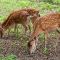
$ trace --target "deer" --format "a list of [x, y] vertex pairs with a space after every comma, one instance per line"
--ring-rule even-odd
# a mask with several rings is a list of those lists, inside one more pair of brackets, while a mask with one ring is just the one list
[[[14, 11], [16, 12], [12, 12], [5, 21], [1, 24], [0, 31], [1, 33], [6, 30], [10, 28], [9, 27], [14, 25], [15, 24], [22, 24], [26, 31], [27, 27], [27, 21], [26, 21], [29, 15], [29, 13], [25, 11]], [[1, 34], [1, 38], [2, 36], [4, 34]], [[3, 30], [2, 31], [2, 29], [3, 29]]]
[[[24, 27], [25, 28], [25, 33], [26, 33], [26, 31], [28, 30], [28, 27], [31, 32], [30, 25], [29, 25], [29, 19], [27, 19], [24, 17], [25, 19], [23, 19], [23, 17], [21, 17], [21, 21], [20, 18], [19, 18], [20, 16], [18, 16], [19, 14], [21, 15], [19, 12], [21, 12], [21, 11], [24, 12], [24, 11], [27, 12], [27, 15], [29, 14], [29, 16], [33, 16], [35, 13], [36, 15], [41, 16], [39, 15], [39, 10], [33, 9], [32, 8], [25, 8], [25, 9], [21, 9], [21, 10], [19, 10], [12, 13], [7, 18], [2, 24], [3, 27], [7, 23], [8, 20], [10, 20], [15, 17], [13, 16], [15, 14], [15, 16], [17, 19], [15, 19], [17, 21], [19, 20], [20, 22], [19, 23], [15, 23], [15, 28], [14, 31], [16, 31], [16, 28], [18, 32], [18, 29], [17, 26], [18, 24], [22, 24]], [[8, 35], [10, 34], [8, 33]], [[24, 13], [21, 13], [24, 14]], [[10, 32], [10, 30], [9, 31]], [[18, 16], [18, 17], [17, 16]]]
[[[36, 50], [36, 49], [38, 42], [38, 37], [41, 32], [43, 32], [45, 35], [45, 49], [47, 46], [47, 39], [49, 36], [49, 32], [53, 30], [56, 30], [57, 32], [57, 30], [60, 26], [60, 13], [56, 12], [57, 13], [52, 13], [39, 17], [37, 17], [34, 23], [34, 28], [33, 32], [32, 32], [30, 37], [29, 40], [28, 45], [27, 43], [29, 53], [31, 54], [35, 52]], [[57, 44], [56, 45], [57, 47]]]
[[[15, 19], [17, 21], [19, 20], [20, 21], [19, 23], [15, 23], [15, 32], [17, 27], [17, 24], [22, 24], [24, 27], [25, 28], [25, 32], [28, 30], [29, 27], [29, 30], [30, 30], [30, 26], [28, 24], [29, 23], [29, 20], [24, 17], [25, 19], [23, 19], [23, 17], [20, 16], [18, 16], [19, 14], [21, 15], [19, 12], [27, 12], [26, 14], [28, 15], [29, 14], [29, 16], [33, 16], [35, 13], [36, 15], [41, 16], [39, 15], [39, 10], [33, 9], [32, 8], [25, 8], [25, 9], [21, 9], [21, 10], [16, 11], [12, 13], [7, 17], [7, 19], [2, 23], [2, 27], [7, 23], [8, 20], [11, 20], [12, 18], [14, 18], [14, 16], [13, 15], [15, 15], [15, 17], [18, 19]], [[19, 17], [21, 17], [21, 19]], [[24, 14], [24, 13], [21, 13]], [[18, 17], [17, 16], [18, 16]]]

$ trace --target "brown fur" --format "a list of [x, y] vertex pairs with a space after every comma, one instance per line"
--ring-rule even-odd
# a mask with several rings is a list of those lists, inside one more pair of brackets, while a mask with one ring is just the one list
[[28, 26], [28, 21], [27, 17], [31, 15], [32, 16], [35, 14], [40, 15], [38, 14], [39, 12], [39, 11], [35, 9], [22, 9], [18, 11], [16, 11], [10, 14], [6, 20], [2, 23], [2, 28], [6, 29], [10, 27], [9, 26], [13, 25], [13, 24], [17, 25], [18, 23], [23, 25], [25, 29], [25, 32], [27, 30]]
[[24, 11], [16, 11], [12, 13], [11, 13], [6, 20], [2, 23], [2, 27], [6, 29], [11, 25], [14, 24], [19, 24], [17, 23], [24, 24], [22, 23], [26, 24], [26, 22], [24, 21], [26, 21], [28, 16], [29, 16], [28, 12]]
[[16, 11], [12, 13], [8, 16], [8, 18], [2, 23], [2, 27], [5, 31], [7, 29], [12, 25], [20, 23], [21, 24], [27, 29], [27, 25], [26, 27], [27, 23], [26, 21], [28, 16], [29, 16], [28, 12], [24, 11]]
[[[48, 34], [49, 31], [54, 30], [60, 27], [60, 13], [53, 13], [40, 17], [38, 17], [34, 24], [34, 30], [31, 36], [30, 40], [31, 40], [32, 40], [32, 41], [31, 41], [29, 41], [30, 45], [31, 43], [33, 40], [34, 38], [35, 37], [36, 37], [42, 32], [46, 33], [45, 34], [45, 45], [47, 42], [46, 41]], [[33, 47], [29, 47], [30, 50], [32, 50], [34, 47], [32, 43], [32, 45]], [[36, 39], [35, 38], [35, 40], [36, 40]], [[45, 46], [46, 48], [46, 45]], [[32, 53], [33, 53], [34, 52], [32, 52]], [[30, 52], [31, 52], [31, 51], [30, 51]]]

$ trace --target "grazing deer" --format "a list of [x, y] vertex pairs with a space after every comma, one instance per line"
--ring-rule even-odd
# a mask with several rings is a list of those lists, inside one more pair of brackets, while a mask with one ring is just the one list
[[43, 32], [45, 33], [45, 49], [46, 47], [47, 42], [48, 32], [52, 30], [57, 30], [60, 26], [60, 13], [52, 13], [41, 17], [37, 17], [36, 21], [34, 23], [34, 30], [32, 34], [31, 33], [30, 41], [28, 43], [29, 52], [31, 53], [35, 53], [33, 52], [37, 49], [36, 48], [38, 42], [38, 39], [37, 38], [40, 33]]
[[[28, 30], [28, 27], [29, 27], [29, 29], [31, 30], [30, 27], [28, 24], [29, 23], [29, 20], [27, 19], [28, 14], [30, 16], [36, 15], [39, 16], [39, 11], [35, 9], [28, 8], [28, 9], [26, 8], [26, 9], [21, 9], [22, 10], [16, 11], [10, 14], [7, 19], [2, 23], [2, 27], [6, 29], [7, 27], [5, 27], [5, 26], [8, 21], [8, 20], [10, 21], [11, 20], [11, 26], [12, 24], [15, 24], [15, 30], [16, 30], [17, 24], [22, 24], [24, 26], [25, 29], [25, 32]], [[14, 19], [15, 20], [15, 23], [12, 22], [12, 19]], [[22, 13], [24, 16], [21, 15]], [[27, 15], [25, 16], [25, 15]], [[21, 13], [20, 13], [21, 12]], [[26, 13], [26, 14], [25, 13]], [[25, 17], [26, 17], [26, 18]], [[16, 19], [15, 19], [16, 18]]]
[[[11, 13], [6, 20], [2, 23], [1, 28], [4, 28], [2, 29], [6, 30], [11, 26], [15, 24], [22, 24], [26, 31], [27, 27], [27, 21], [26, 21], [28, 16], [29, 16], [28, 12], [24, 11], [16, 11], [12, 13]], [[2, 31], [0, 31], [0, 32], [4, 32]], [[2, 35], [1, 36], [2, 38]]]

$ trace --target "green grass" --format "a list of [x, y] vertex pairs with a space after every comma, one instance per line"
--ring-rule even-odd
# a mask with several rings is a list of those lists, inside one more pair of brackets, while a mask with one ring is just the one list
[[12, 54], [9, 55], [5, 57], [1, 56], [0, 55], [0, 60], [16, 60], [16, 56]]
[[3, 50], [2, 46], [1, 48], [0, 46], [0, 52], [4, 51]]
[[57, 11], [60, 11], [60, 6], [56, 5], [53, 5], [45, 2], [35, 3], [37, 2], [32, 2], [28, 0], [17, 0], [19, 1], [15, 0], [0, 0], [0, 21], [4, 20], [2, 21], [6, 20], [4, 19], [7, 18], [9, 14], [15, 10], [21, 9], [22, 8], [29, 7], [36, 8], [40, 10], [40, 14], [44, 14], [45, 13], [44, 10], [52, 10], [53, 9]]

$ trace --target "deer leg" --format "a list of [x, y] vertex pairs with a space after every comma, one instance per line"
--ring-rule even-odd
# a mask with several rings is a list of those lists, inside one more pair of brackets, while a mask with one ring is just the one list
[[45, 41], [44, 39], [45, 45], [45, 49], [48, 47], [46, 46], [47, 44], [47, 39], [46, 41], [47, 37], [45, 35]]
[[44, 53], [47, 53], [47, 42], [48, 32], [45, 32], [45, 36], [44, 43], [45, 48], [44, 49]]
[[11, 29], [9, 27], [8, 32], [8, 36], [9, 36]]
[[56, 53], [58, 42], [59, 38], [58, 40], [58, 36], [55, 42], [54, 49], [55, 47], [55, 53]]
[[28, 28], [29, 27], [25, 26], [25, 34], [27, 32]]
[[[58, 38], [56, 34], [57, 39], [56, 39], [54, 47], [55, 47], [55, 51], [55, 53], [57, 49], [56, 48], [57, 47], [59, 38]], [[59, 34], [57, 35], [60, 35], [60, 32], [58, 28], [56, 30]]]
[[18, 39], [18, 24], [17, 26], [17, 31], [16, 29], [17, 35], [16, 35]]
[[14, 31], [17, 38], [18, 36], [18, 24], [15, 24], [15, 28]]
[[31, 28], [29, 24], [28, 27], [31, 34]]
[[16, 32], [17, 26], [17, 24], [15, 24], [14, 32]]
[[47, 37], [45, 35], [45, 47], [46, 49], [47, 41]]
[[1, 33], [0, 37], [2, 38], [3, 36], [3, 32], [1, 30], [0, 35]]
[[25, 24], [22, 24], [25, 29], [25, 34], [27, 32], [28, 28], [29, 27]]

